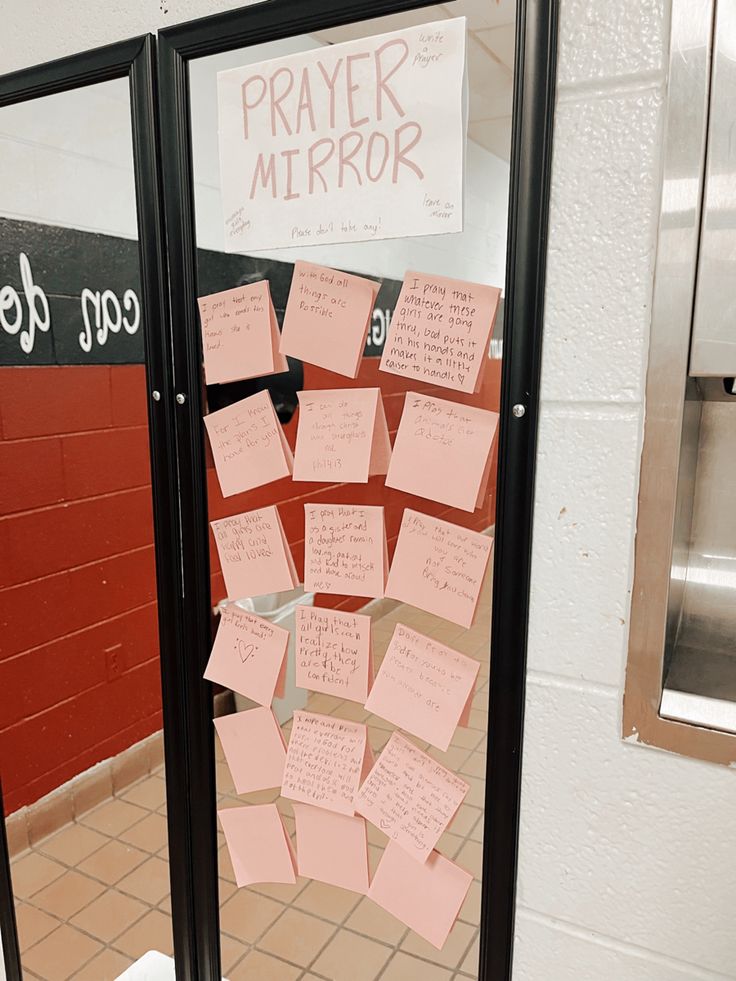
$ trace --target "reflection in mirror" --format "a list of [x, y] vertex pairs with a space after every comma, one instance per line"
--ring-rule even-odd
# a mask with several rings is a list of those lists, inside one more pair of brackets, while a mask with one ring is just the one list
[[[206, 676], [215, 683], [218, 810], [227, 812], [218, 825], [223, 973], [232, 980], [265, 976], [404, 981], [426, 977], [477, 977], [483, 840], [491, 604], [490, 573], [495, 511], [496, 427], [500, 391], [502, 298], [489, 336], [505, 275], [515, 4], [464, 0], [448, 8], [438, 6], [190, 61], [190, 73], [200, 313], [207, 351], [207, 437], [213, 631], [217, 638]], [[467, 138], [464, 142], [464, 227], [455, 233], [227, 252], [218, 145], [217, 73], [452, 17], [465, 17]], [[408, 272], [427, 294], [442, 288], [474, 311], [461, 325], [480, 352], [477, 388], [471, 370], [434, 383], [391, 367], [399, 324], [411, 305], [401, 290]], [[350, 308], [337, 349], [315, 313], [313, 269], [304, 262], [340, 271], [320, 280], [322, 297]], [[447, 591], [422, 572], [459, 555], [467, 590]], [[257, 583], [243, 574], [242, 548], [267, 550]], [[416, 795], [391, 783], [395, 773], [421, 775]], [[280, 346], [270, 344], [273, 323], [282, 334], [289, 365], [276, 364]], [[420, 903], [419, 894], [434, 895], [421, 875], [433, 868], [438, 899]], [[352, 858], [341, 866], [330, 852], [338, 840]], [[448, 437], [422, 442], [421, 435], [435, 425]], [[421, 842], [422, 862], [407, 854], [407, 841]], [[258, 862], [247, 842], [270, 842]], [[295, 289], [312, 298], [307, 307], [293, 303]], [[306, 777], [321, 758], [323, 782]], [[409, 793], [410, 820], [397, 821]], [[461, 409], [462, 439], [452, 428]], [[293, 884], [291, 847], [299, 864]], [[478, 588], [477, 608], [466, 597]], [[222, 353], [226, 334], [232, 356]]]
[[0, 457], [2, 464], [0, 523], [4, 557], [0, 595], [3, 627], [0, 686], [16, 695], [6, 700], [0, 729], [5, 803], [24, 974], [41, 979], [68, 977], [113, 978], [151, 947], [171, 954], [159, 656], [141, 296], [128, 79], [119, 79], [0, 109]]

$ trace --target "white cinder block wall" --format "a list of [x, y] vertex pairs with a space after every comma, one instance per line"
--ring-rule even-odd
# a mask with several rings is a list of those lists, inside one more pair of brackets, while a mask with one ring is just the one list
[[[542, 418], [539, 447], [515, 981], [712, 981], [736, 978], [736, 866], [734, 773], [620, 741], [620, 712], [627, 637], [648, 328], [659, 191], [661, 134], [670, 0], [563, 0], [545, 339]], [[3, 12], [2, 69], [7, 71], [240, 4], [240, 0], [137, 0], [112, 5], [93, 0], [32, 0], [7, 4]]]
[[621, 703], [627, 643], [646, 362], [660, 186], [662, 130], [667, 60], [670, 0], [562, 0], [558, 103], [556, 121], [535, 521], [528, 685], [525, 734], [515, 981], [680, 981], [736, 978], [736, 894], [735, 773], [621, 741]]

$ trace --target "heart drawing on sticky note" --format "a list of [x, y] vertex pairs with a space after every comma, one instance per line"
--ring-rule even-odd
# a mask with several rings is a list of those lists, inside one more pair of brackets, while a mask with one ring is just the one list
[[242, 640], [238, 642], [238, 652], [242, 663], [246, 663], [250, 658], [254, 656], [255, 650], [255, 645], [251, 643], [246, 643]]

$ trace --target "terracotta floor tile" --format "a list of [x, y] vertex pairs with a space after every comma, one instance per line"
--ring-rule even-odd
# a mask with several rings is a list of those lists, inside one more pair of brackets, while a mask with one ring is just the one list
[[116, 837], [146, 816], [147, 812], [143, 809], [119, 799], [113, 798], [83, 816], [80, 820], [84, 825], [112, 837]]
[[485, 803], [485, 780], [467, 775], [464, 779], [471, 786], [465, 799], [465, 803], [476, 807], [483, 808]]
[[65, 923], [25, 953], [23, 960], [24, 966], [47, 981], [65, 981], [103, 949], [101, 945]]
[[391, 961], [381, 977], [381, 981], [450, 981], [452, 975], [450, 971], [410, 956], [399, 951]]
[[236, 889], [235, 884], [220, 877], [218, 884], [219, 905], [221, 906], [235, 893]]
[[276, 920], [285, 909], [281, 903], [241, 888], [222, 907], [220, 913], [221, 930], [243, 943], [254, 943]]
[[23, 899], [31, 897], [40, 890], [60, 877], [66, 871], [64, 867], [58, 863], [35, 852], [31, 851], [12, 862], [11, 873], [12, 877], [14, 894]]
[[302, 969], [286, 963], [281, 960], [258, 951], [252, 951], [245, 959], [239, 962], [237, 966], [228, 976], [228, 981], [295, 981], [302, 974]]
[[151, 948], [165, 954], [171, 955], [173, 951], [173, 945], [170, 918], [158, 910], [152, 910], [115, 940], [112, 945], [115, 949], [136, 960]]
[[147, 777], [130, 787], [121, 794], [120, 798], [127, 802], [149, 810], [155, 810], [166, 803], [166, 786], [164, 782], [154, 777]]
[[105, 887], [96, 881], [74, 870], [69, 870], [63, 875], [33, 897], [33, 904], [62, 920], [68, 920], [76, 913], [87, 905], [104, 891]]
[[479, 925], [480, 919], [480, 912], [482, 887], [479, 881], [474, 880], [471, 884], [463, 904], [460, 909], [459, 918], [465, 922], [475, 926]]
[[72, 918], [71, 923], [105, 943], [110, 943], [146, 913], [150, 908], [137, 900], [113, 890], [109, 889]]
[[465, 836], [469, 835], [483, 813], [481, 809], [464, 804], [459, 809], [454, 818], [450, 826], [452, 832], [461, 836]]
[[152, 857], [118, 882], [117, 887], [120, 891], [131, 895], [152, 906], [161, 902], [170, 893], [169, 865], [159, 857]]
[[342, 981], [345, 975], [346, 966], [349, 965], [350, 981], [374, 981], [391, 955], [391, 949], [373, 940], [358, 936], [345, 931], [339, 931], [311, 966], [313, 971], [335, 981]]
[[92, 829], [80, 824], [74, 823], [66, 827], [51, 837], [43, 841], [36, 846], [36, 851], [43, 853], [69, 866], [75, 867], [82, 861], [109, 841], [107, 837]]
[[481, 843], [476, 841], [468, 840], [459, 851], [454, 858], [458, 865], [472, 873], [475, 878], [480, 878], [482, 871], [483, 848]]
[[[166, 818], [156, 813], [149, 813], [146, 817], [117, 836], [120, 840], [153, 854], [159, 851], [168, 843], [168, 830]], [[141, 813], [146, 813], [137, 808], [135, 809]]]
[[479, 962], [479, 938], [476, 937], [461, 966], [461, 970], [466, 974], [474, 978], [477, 977]]
[[359, 933], [383, 942], [393, 945], [397, 945], [406, 932], [406, 926], [380, 907], [367, 898], [363, 898], [357, 908], [352, 912], [345, 925]]
[[259, 948], [266, 952], [276, 954], [293, 963], [308, 966], [337, 930], [333, 925], [294, 909], [287, 909], [283, 916], [273, 925], [259, 942]]
[[455, 772], [460, 772], [462, 766], [471, 754], [467, 747], [454, 746], [452, 745], [444, 752], [433, 747], [429, 750], [429, 755], [436, 760], [449, 769]]
[[306, 886], [311, 881], [303, 877], [297, 877], [297, 881], [294, 885], [286, 884], [281, 884], [259, 883], [253, 885], [249, 890], [290, 905]]
[[88, 963], [77, 973], [73, 975], [72, 981], [114, 981], [133, 963], [132, 959], [111, 949], [105, 949]]
[[220, 946], [222, 970], [224, 975], [231, 981], [229, 976], [232, 969], [242, 958], [248, 951], [249, 947], [226, 935], [220, 935]]
[[455, 732], [452, 742], [453, 745], [466, 747], [475, 750], [485, 738], [485, 734], [475, 729], [471, 729], [463, 727], [458, 727]]
[[148, 854], [126, 843], [116, 840], [108, 840], [104, 846], [79, 864], [78, 869], [83, 872], [110, 885], [114, 884], [149, 858]]
[[321, 918], [340, 924], [357, 905], [361, 898], [360, 894], [317, 881], [311, 881], [294, 902], [294, 906]]
[[438, 950], [422, 938], [411, 931], [401, 944], [401, 951], [423, 958], [431, 963], [456, 970], [462, 962], [475, 935], [476, 927], [460, 922], [456, 922], [442, 950]]
[[23, 903], [16, 903], [16, 916], [18, 935], [21, 952], [26, 950], [48, 935], [60, 925], [59, 920], [40, 910]]

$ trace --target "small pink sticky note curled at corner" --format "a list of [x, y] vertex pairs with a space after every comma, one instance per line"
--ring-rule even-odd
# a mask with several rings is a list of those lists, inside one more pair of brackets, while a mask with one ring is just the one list
[[228, 808], [217, 811], [224, 832], [238, 886], [242, 887], [257, 883], [281, 883], [294, 884], [296, 880], [296, 862], [291, 843], [276, 805], [270, 804]]
[[286, 755], [286, 746], [280, 728], [271, 708], [258, 707], [216, 718], [214, 722], [237, 793], [245, 794], [281, 786]]
[[388, 572], [388, 557], [383, 506], [305, 504], [305, 588], [309, 591], [378, 598], [383, 596]]
[[368, 893], [372, 900], [438, 949], [442, 949], [456, 920], [472, 881], [472, 875], [436, 851], [432, 852], [425, 863], [419, 864], [394, 842], [389, 842], [379, 863]]
[[371, 757], [365, 725], [329, 716], [298, 710], [294, 712], [292, 730], [288, 746], [282, 786], [282, 796], [290, 799], [352, 816], [355, 812], [354, 801], [360, 783]]
[[469, 789], [466, 782], [426, 754], [399, 733], [394, 732], [361, 787], [355, 800], [355, 810], [407, 851], [414, 861], [424, 862], [452, 820]]
[[272, 506], [247, 512], [211, 522], [228, 597], [233, 600], [294, 589], [298, 584], [297, 574], [277, 508]]
[[297, 393], [300, 407], [293, 476], [294, 480], [323, 482], [336, 481], [343, 483], [366, 483], [371, 475], [386, 474], [391, 453], [391, 447], [382, 399], [378, 388], [358, 389], [348, 389], [303, 391]]
[[295, 802], [293, 806], [296, 825], [297, 862], [299, 874], [365, 895], [369, 887], [368, 853], [366, 823], [362, 817], [341, 814], [306, 804]]
[[365, 706], [366, 709], [444, 751], [447, 749], [470, 696], [480, 667], [480, 663], [398, 622]]
[[484, 577], [493, 546], [493, 539], [480, 533], [468, 530], [457, 525], [405, 508], [386, 589], [386, 596], [412, 605], [466, 627], [472, 625]]
[[371, 616], [316, 607], [298, 606], [296, 612], [295, 646], [296, 686], [363, 703], [367, 697], [372, 677], [371, 650]]
[[214, 643], [204, 675], [205, 679], [220, 684], [249, 698], [264, 706], [271, 705], [284, 663], [289, 640], [289, 631], [231, 603], [223, 609]]
[[352, 378], [357, 376], [371, 320], [373, 308], [379, 289], [379, 284], [361, 277], [298, 260], [294, 265], [294, 271], [285, 313], [280, 346], [281, 353]]
[[258, 282], [198, 298], [202, 331], [205, 377], [208, 385], [264, 376], [289, 370], [286, 360], [278, 351], [279, 337], [277, 321], [270, 294], [269, 281], [263, 280]]
[[215, 466], [223, 496], [227, 497], [261, 486], [290, 475], [293, 468], [293, 456], [276, 414], [268, 391], [262, 391], [204, 417], [204, 422], [210, 440]]
[[408, 391], [386, 480], [387, 486], [470, 512], [483, 505], [488, 485], [493, 447], [499, 417], [498, 413]]
[[381, 359], [380, 370], [414, 380], [418, 380], [468, 393], [477, 392], [480, 387], [482, 370], [488, 359], [489, 341], [500, 299], [500, 290], [495, 287], [416, 272], [407, 271], [391, 320], [388, 336]]

